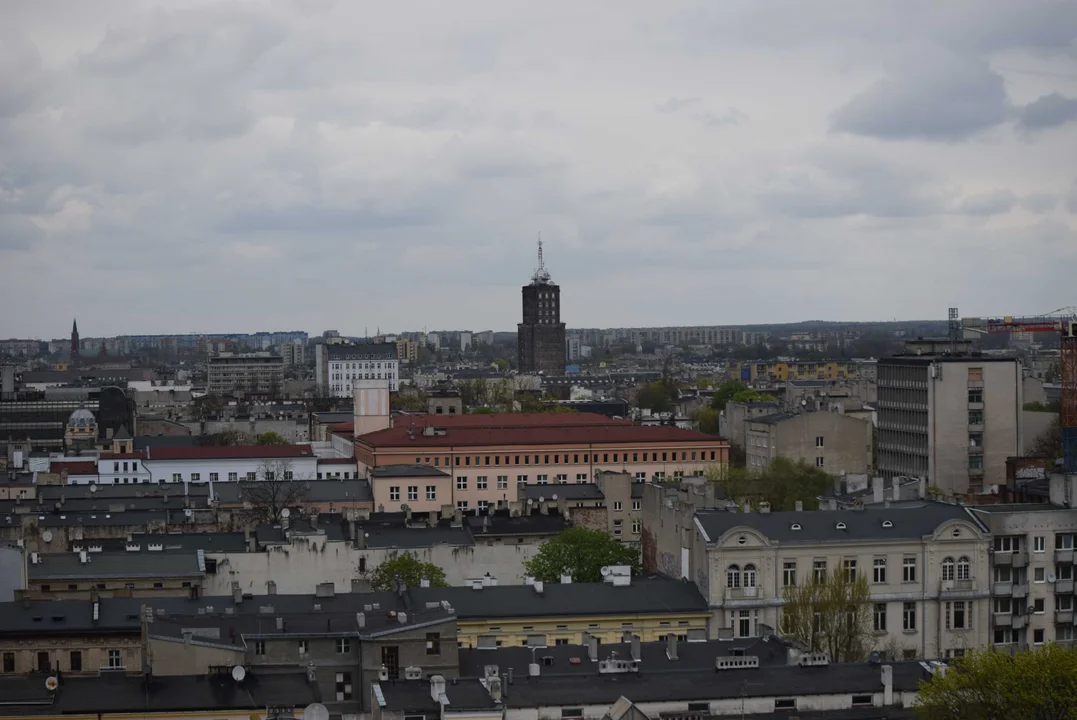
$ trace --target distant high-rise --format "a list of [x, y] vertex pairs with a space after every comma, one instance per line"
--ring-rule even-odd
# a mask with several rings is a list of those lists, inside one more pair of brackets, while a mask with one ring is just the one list
[[542, 372], [550, 374], [563, 374], [565, 369], [565, 325], [560, 318], [560, 289], [552, 280], [544, 265], [541, 240], [538, 246], [538, 267], [533, 276], [530, 284], [522, 287], [523, 309], [522, 321], [518, 326], [518, 368], [520, 372]]

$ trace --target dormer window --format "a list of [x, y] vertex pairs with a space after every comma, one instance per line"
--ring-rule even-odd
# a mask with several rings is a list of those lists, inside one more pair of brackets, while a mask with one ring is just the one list
[[793, 531], [800, 531], [802, 526], [798, 523], [793, 523], [790, 528]]
[[882, 523], [882, 527], [885, 528], [892, 528], [893, 526], [893, 522], [889, 520], [884, 520]]
[[847, 528], [846, 524], [843, 522], [838, 522], [836, 525], [836, 529], [841, 530], [846, 530]]

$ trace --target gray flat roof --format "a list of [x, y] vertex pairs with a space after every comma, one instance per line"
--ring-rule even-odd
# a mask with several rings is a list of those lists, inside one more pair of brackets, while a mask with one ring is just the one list
[[185, 577], [200, 578], [204, 573], [200, 570], [196, 551], [157, 553], [112, 552], [87, 553], [88, 562], [82, 564], [79, 553], [52, 553], [39, 555], [40, 563], [27, 565], [28, 579], [34, 581], [82, 579]]

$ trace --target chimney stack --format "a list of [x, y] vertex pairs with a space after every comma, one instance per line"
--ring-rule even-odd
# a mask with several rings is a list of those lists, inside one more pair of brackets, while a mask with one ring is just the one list
[[883, 687], [883, 707], [892, 707], [894, 702], [893, 681], [893, 677], [892, 666], [888, 665], [884, 665], [881, 669], [881, 680]]
[[590, 634], [587, 634], [586, 640], [588, 649], [588, 657], [591, 662], [598, 662], [599, 642], [598, 637]]
[[671, 631], [666, 635], [667, 645], [667, 658], [671, 660], [677, 660], [678, 656], [677, 637], [676, 633]]
[[871, 478], [872, 488], [873, 504], [879, 505], [884, 502], [885, 489], [884, 486], [883, 478], [879, 476], [875, 476]]
[[631, 642], [631, 656], [633, 661], [637, 662], [641, 662], [641, 639], [639, 635], [632, 635]]
[[795, 511], [800, 512], [804, 511], [803, 510], [803, 501], [799, 500], [798, 500], [796, 501], [795, 502]]

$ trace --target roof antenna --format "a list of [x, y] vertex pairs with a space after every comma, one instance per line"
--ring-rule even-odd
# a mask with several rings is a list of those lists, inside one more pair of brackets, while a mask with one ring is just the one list
[[551, 280], [550, 275], [544, 266], [543, 251], [543, 247], [541, 237], [541, 232], [538, 235], [538, 267], [535, 272], [532, 279], [533, 284], [548, 284]]

